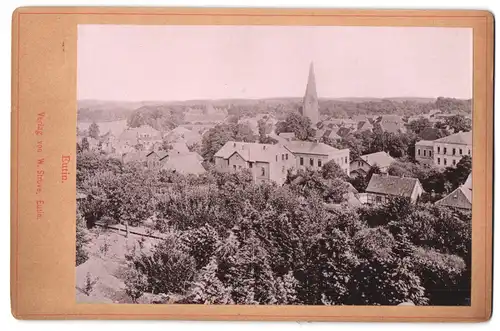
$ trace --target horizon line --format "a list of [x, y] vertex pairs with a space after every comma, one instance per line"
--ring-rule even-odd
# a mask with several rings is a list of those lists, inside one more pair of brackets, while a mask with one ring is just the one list
[[[114, 100], [110, 99], [88, 98], [84, 98], [78, 99], [77, 97], [77, 102], [84, 101], [116, 102], [140, 103], [143, 102], [157, 102], [172, 103], [179, 102], [202, 101], [215, 101], [238, 100], [262, 100], [285, 99], [303, 99], [303, 96], [278, 96], [274, 97], [268, 97], [242, 98], [244, 97], [239, 98], [237, 97], [233, 98], [229, 97], [213, 98], [198, 98], [178, 100], [145, 99], [137, 100]], [[325, 99], [335, 100], [344, 99], [378, 99], [382, 100], [399, 99], [434, 99], [436, 100], [440, 97], [452, 99], [463, 100], [472, 100], [474, 97], [463, 98], [465, 97], [445, 96], [401, 96], [383, 97], [361, 96], [348, 96], [344, 97], [318, 97], [318, 100]]]

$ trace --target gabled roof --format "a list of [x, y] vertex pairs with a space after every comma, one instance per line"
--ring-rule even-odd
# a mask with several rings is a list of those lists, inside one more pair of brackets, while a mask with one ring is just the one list
[[373, 125], [367, 120], [368, 121], [362, 121], [358, 122], [357, 129], [359, 131], [371, 130], [373, 129]]
[[322, 143], [303, 141], [293, 141], [285, 143], [285, 147], [293, 153], [309, 154], [324, 155], [328, 155], [331, 153], [339, 151], [339, 150], [326, 144]]
[[287, 139], [295, 139], [295, 133], [293, 132], [282, 132], [278, 135], [281, 137]]
[[444, 143], [461, 144], [472, 145], [472, 131], [468, 131], [470, 132], [459, 132], [436, 140], [434, 141], [440, 143]]
[[436, 205], [452, 207], [457, 208], [468, 209], [472, 209], [472, 190], [462, 185], [440, 200], [435, 203]]
[[340, 127], [337, 132], [337, 135], [341, 137], [345, 137], [346, 136], [353, 131], [352, 130], [352, 129], [344, 127]]
[[[287, 149], [282, 146], [278, 145], [266, 144], [252, 143], [240, 142], [228, 141], [213, 157], [220, 157], [224, 159], [228, 159], [230, 157], [235, 153], [238, 153], [245, 161], [254, 162], [271, 162], [276, 160], [276, 156], [280, 157], [281, 154], [289, 152]], [[294, 143], [292, 142], [286, 142], [289, 143]]]
[[168, 155], [168, 153], [162, 150], [154, 150], [147, 153], [146, 156], [148, 158], [152, 157], [153, 155], [157, 155], [160, 160], [162, 159]]
[[398, 133], [403, 131], [404, 129], [404, 122], [381, 121], [377, 123], [376, 123], [383, 132], [394, 133]]
[[378, 167], [382, 168], [389, 167], [395, 160], [395, 159], [385, 152], [375, 152], [377, 153], [367, 154], [359, 157], [371, 166], [377, 165]]
[[335, 132], [338, 130], [334, 130], [329, 128], [330, 129], [325, 130], [323, 136], [324, 138], [335, 139], [340, 139], [341, 137]]
[[186, 174], [201, 174], [206, 172], [206, 171], [198, 157], [197, 153], [187, 153], [189, 154], [184, 154], [169, 156], [163, 164], [162, 169], [167, 170], [171, 170], [179, 173]]
[[415, 188], [415, 186], [420, 185], [418, 179], [414, 178], [404, 177], [400, 177], [385, 175], [373, 174], [367, 187], [366, 192], [372, 193], [376, 193], [395, 196], [407, 197], [411, 197], [412, 194]]
[[432, 147], [434, 143], [433, 141], [423, 140], [421, 140], [417, 142], [416, 141], [415, 146], [421, 146]]

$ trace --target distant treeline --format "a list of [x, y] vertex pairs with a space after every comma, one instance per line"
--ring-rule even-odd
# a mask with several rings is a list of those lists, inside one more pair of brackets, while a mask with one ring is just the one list
[[[222, 107], [228, 110], [228, 114], [237, 118], [254, 116], [258, 114], [271, 114], [281, 119], [291, 112], [297, 111], [301, 106], [302, 98], [278, 98], [274, 99], [250, 100], [213, 100], [190, 102], [169, 102], [154, 104], [146, 104], [133, 108], [131, 104], [109, 103], [82, 104], [78, 111], [78, 120], [84, 122], [96, 122], [120, 120], [128, 119], [132, 126], [138, 126], [144, 124], [149, 124], [160, 130], [168, 129], [183, 122], [183, 115], [190, 107], [211, 104], [217, 107]], [[358, 115], [370, 115], [393, 114], [404, 116], [411, 116], [426, 113], [434, 109], [438, 109], [445, 113], [449, 113], [465, 115], [471, 113], [472, 105], [472, 99], [467, 100], [439, 97], [437, 99], [411, 98], [369, 99], [319, 99], [320, 114], [338, 118], [346, 118]]]

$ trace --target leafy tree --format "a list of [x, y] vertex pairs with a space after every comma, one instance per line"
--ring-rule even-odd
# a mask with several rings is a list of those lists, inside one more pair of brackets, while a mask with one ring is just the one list
[[268, 136], [268, 134], [270, 131], [266, 122], [262, 119], [261, 118], [258, 122], [259, 139], [259, 143], [264, 144], [275, 144], [279, 141], [273, 138]]
[[100, 130], [98, 124], [94, 122], [93, 121], [89, 127], [88, 132], [89, 132], [89, 136], [95, 139], [98, 139], [100, 135]]
[[230, 291], [217, 276], [218, 268], [218, 264], [216, 259], [212, 258], [206, 266], [202, 268], [193, 284], [193, 288], [190, 290], [189, 303], [202, 304], [231, 304], [233, 303]]
[[195, 261], [189, 254], [184, 251], [181, 241], [172, 234], [156, 245], [150, 254], [145, 253], [141, 253], [137, 256], [131, 258], [134, 267], [138, 272], [146, 277], [146, 290], [151, 293], [178, 294], [184, 293], [189, 287], [195, 276]]
[[287, 116], [285, 120], [277, 123], [276, 126], [275, 131], [278, 135], [283, 132], [293, 132], [298, 140], [307, 140], [315, 138], [315, 131], [309, 118], [301, 115], [298, 113], [292, 113]]
[[137, 301], [146, 291], [148, 286], [147, 277], [142, 273], [138, 271], [132, 267], [127, 270], [124, 281], [125, 285], [125, 291], [127, 295], [131, 298], [133, 303], [137, 303]]
[[464, 155], [461, 159], [456, 165], [455, 167], [449, 167], [445, 169], [445, 174], [447, 181], [451, 183], [451, 190], [453, 190], [464, 183], [472, 170], [472, 159], [469, 155]]
[[427, 128], [431, 128], [432, 126], [431, 122], [426, 118], [422, 118], [409, 122], [408, 127], [412, 132], [418, 135], [419, 134], [425, 129]]
[[231, 141], [251, 142], [255, 142], [257, 137], [254, 134], [251, 128], [246, 124], [236, 124], [219, 124], [212, 128], [207, 133], [203, 134], [201, 152], [204, 159], [214, 163], [214, 156], [217, 152], [226, 142]]
[[345, 181], [348, 179], [348, 175], [343, 170], [334, 160], [331, 160], [323, 165], [321, 171], [323, 178], [328, 179], [340, 179]]
[[456, 116], [447, 117], [445, 121], [445, 124], [455, 132], [453, 133], [457, 133], [461, 131], [466, 132], [466, 131], [470, 131], [472, 128], [472, 124], [471, 120], [463, 116], [459, 115], [454, 115]]
[[81, 145], [81, 150], [84, 151], [88, 151], [90, 150], [90, 146], [87, 138], [85, 136], [82, 140]]

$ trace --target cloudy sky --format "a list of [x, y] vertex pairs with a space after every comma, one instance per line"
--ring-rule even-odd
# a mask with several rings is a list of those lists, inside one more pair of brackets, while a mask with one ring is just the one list
[[472, 98], [472, 30], [463, 28], [354, 27], [272, 26], [167, 26], [79, 25], [78, 30], [78, 99], [92, 99], [126, 101], [237, 98], [299, 97], [304, 94], [310, 62], [314, 62], [319, 97], [445, 97]]

